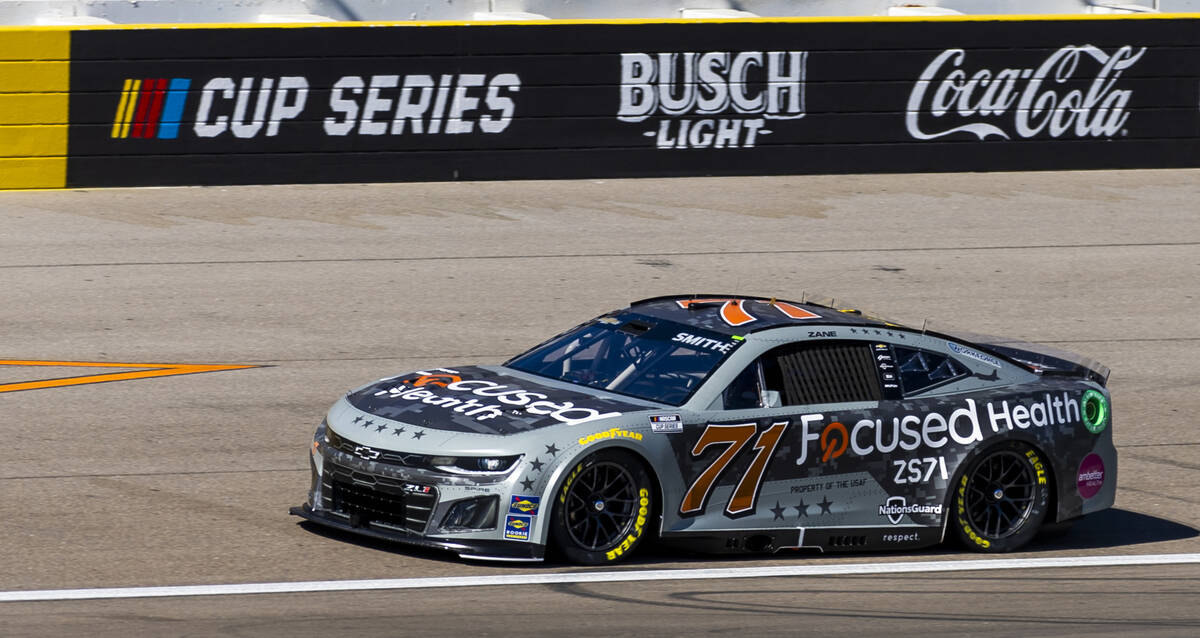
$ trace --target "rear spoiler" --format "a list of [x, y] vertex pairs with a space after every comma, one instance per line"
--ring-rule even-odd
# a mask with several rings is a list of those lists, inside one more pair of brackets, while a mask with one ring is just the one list
[[953, 332], [941, 331], [941, 334], [974, 346], [983, 351], [997, 355], [1022, 365], [1035, 373], [1048, 376], [1064, 376], [1082, 378], [1093, 381], [1102, 386], [1106, 385], [1111, 372], [1109, 368], [1090, 358], [1043, 344], [1029, 342], [1015, 339], [957, 331]]

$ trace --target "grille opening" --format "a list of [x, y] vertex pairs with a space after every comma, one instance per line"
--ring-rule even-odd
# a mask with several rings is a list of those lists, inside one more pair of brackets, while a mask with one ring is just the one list
[[438, 494], [436, 488], [426, 485], [420, 485], [382, 476], [368, 475], [339, 466], [331, 464], [322, 479], [324, 507], [332, 513], [347, 518], [351, 525], [358, 527], [376, 524], [423, 534], [437, 502]]
[[401, 496], [395, 496], [373, 490], [372, 488], [351, 483], [333, 482], [333, 509], [342, 512], [350, 517], [351, 524], [360, 527], [371, 522], [376, 522], [406, 528], [405, 499]]

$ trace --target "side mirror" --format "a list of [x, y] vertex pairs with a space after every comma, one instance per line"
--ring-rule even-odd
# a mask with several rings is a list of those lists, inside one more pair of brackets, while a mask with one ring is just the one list
[[760, 393], [760, 400], [763, 407], [768, 408], [773, 408], [782, 407], [782, 402], [780, 392], [771, 390], [765, 390]]

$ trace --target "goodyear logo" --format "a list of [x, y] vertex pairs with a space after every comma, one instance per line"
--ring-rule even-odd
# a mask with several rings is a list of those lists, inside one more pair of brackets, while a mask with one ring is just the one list
[[125, 79], [121, 95], [113, 121], [111, 137], [121, 139], [130, 137], [141, 138], [177, 139], [187, 95], [192, 80], [185, 78], [154, 78], [138, 79]]
[[586, 445], [601, 440], [616, 438], [626, 438], [641, 441], [644, 434], [614, 427], [607, 430], [581, 437], [577, 440], [579, 445]]
[[540, 504], [540, 497], [536, 496], [512, 495], [510, 505], [509, 514], [537, 516]]
[[504, 539], [527, 541], [530, 537], [531, 517], [527, 516], [508, 515], [506, 521], [504, 532]]

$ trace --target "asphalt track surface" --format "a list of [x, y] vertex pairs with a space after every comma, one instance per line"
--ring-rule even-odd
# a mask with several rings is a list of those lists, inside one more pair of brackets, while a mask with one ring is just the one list
[[[0, 603], [0, 636], [65, 636], [598, 635], [1055, 635], [1200, 635], [1200, 564], [1166, 564], [685, 579], [534, 583], [540, 575], [602, 571], [562, 565], [494, 565], [325, 534], [298, 524], [285, 510], [302, 500], [308, 477], [305, 455], [312, 430], [336, 395], [360, 383], [417, 367], [498, 361], [590, 316], [643, 297], [680, 292], [733, 292], [790, 298], [820, 292], [910, 323], [959, 327], [1047, 342], [1088, 355], [1110, 366], [1120, 468], [1117, 507], [1004, 559], [1084, 559], [1200, 554], [1200, 171], [1153, 171], [251, 187], [0, 193], [0, 427], [5, 451], [0, 469], [0, 595], [15, 591], [391, 579], [515, 576], [501, 585]], [[912, 554], [804, 555], [713, 559], [660, 549], [643, 552], [619, 570], [823, 567], [974, 560], [982, 557], [948, 547]], [[7, 391], [39, 379], [145, 370], [137, 367], [77, 368], [70, 361], [124, 364], [251, 364], [255, 368]]]

